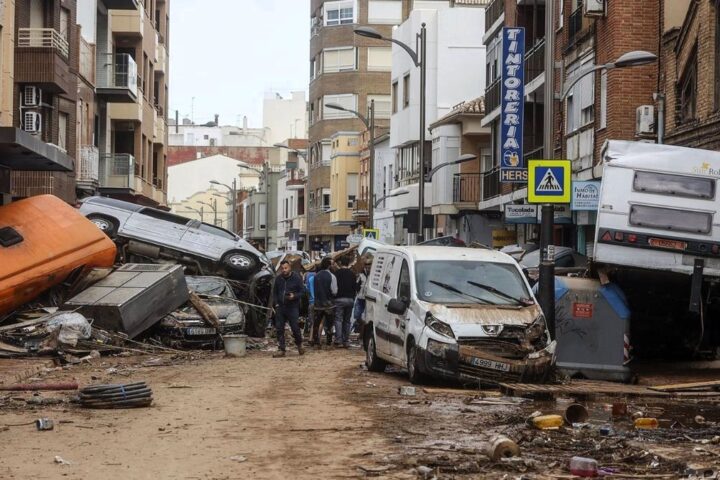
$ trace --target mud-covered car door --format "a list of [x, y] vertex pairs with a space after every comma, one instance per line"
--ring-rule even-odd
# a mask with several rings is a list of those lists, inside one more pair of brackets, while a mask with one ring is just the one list
[[376, 333], [376, 347], [379, 353], [386, 357], [394, 357], [393, 352], [392, 344], [398, 340], [391, 337], [391, 324], [394, 320], [395, 316], [388, 311], [387, 307], [390, 300], [396, 298], [398, 280], [400, 268], [401, 258], [388, 252], [385, 256], [385, 266], [380, 281], [380, 287], [377, 300], [374, 308], [377, 313], [373, 317], [376, 321], [375, 329]]
[[401, 263], [397, 280], [396, 294], [395, 298], [404, 302], [408, 307], [405, 313], [401, 315], [392, 314], [388, 312], [390, 319], [389, 325], [390, 335], [390, 347], [391, 355], [403, 362], [405, 361], [405, 341], [407, 334], [409, 308], [411, 304], [411, 280], [408, 262], [406, 259], [398, 259]]

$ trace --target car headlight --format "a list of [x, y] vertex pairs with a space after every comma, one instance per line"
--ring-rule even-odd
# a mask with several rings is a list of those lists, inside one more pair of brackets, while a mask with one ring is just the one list
[[242, 311], [238, 310], [230, 314], [226, 319], [225, 324], [228, 325], [234, 325], [242, 323], [244, 320], [244, 316]]
[[427, 313], [425, 320], [425, 325], [437, 333], [451, 338], [455, 338], [454, 334], [451, 327], [447, 323], [443, 322], [432, 315], [433, 314]]
[[481, 325], [481, 327], [484, 333], [488, 336], [498, 336], [501, 332], [503, 329], [502, 325]]
[[449, 350], [457, 350], [457, 344], [451, 344], [437, 341], [432, 339], [428, 339], [427, 352], [432, 355], [438, 357], [445, 357], [446, 352]]
[[537, 317], [529, 327], [525, 330], [527, 340], [530, 342], [534, 342], [541, 338], [546, 332], [546, 318], [542, 314]]

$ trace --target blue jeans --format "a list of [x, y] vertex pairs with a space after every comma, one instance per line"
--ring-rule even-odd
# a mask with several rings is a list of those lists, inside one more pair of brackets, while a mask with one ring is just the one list
[[335, 343], [337, 344], [341, 343], [346, 345], [349, 341], [350, 329], [350, 324], [353, 307], [354, 302], [352, 298], [337, 298], [335, 301]]
[[356, 298], [353, 311], [353, 320], [352, 331], [357, 333], [359, 330], [359, 326], [358, 324], [362, 321], [363, 317], [366, 307], [366, 300], [361, 298]]

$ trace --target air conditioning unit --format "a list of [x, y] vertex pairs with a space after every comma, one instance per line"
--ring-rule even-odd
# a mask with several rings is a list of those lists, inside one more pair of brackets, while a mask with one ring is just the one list
[[654, 116], [654, 106], [650, 105], [642, 105], [636, 109], [636, 135], [653, 134], [655, 130], [654, 125], [655, 121]]
[[605, 0], [585, 0], [583, 4], [583, 14], [590, 17], [605, 16]]
[[28, 133], [37, 134], [41, 133], [42, 129], [42, 117], [41, 113], [28, 111], [23, 114], [23, 130]]
[[22, 102], [22, 107], [36, 107], [40, 106], [42, 99], [42, 93], [41, 89], [35, 86], [25, 86], [23, 91]]

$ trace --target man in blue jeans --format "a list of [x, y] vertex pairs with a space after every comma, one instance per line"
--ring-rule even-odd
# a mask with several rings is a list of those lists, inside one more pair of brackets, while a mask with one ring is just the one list
[[275, 309], [276, 319], [276, 330], [279, 350], [272, 356], [275, 358], [283, 357], [286, 355], [285, 328], [285, 322], [289, 323], [292, 331], [299, 355], [304, 355], [304, 350], [302, 344], [302, 334], [299, 325], [299, 315], [300, 299], [304, 290], [302, 279], [298, 273], [292, 271], [290, 263], [285, 260], [280, 263], [280, 274], [276, 277], [273, 290], [273, 305]]
[[335, 335], [334, 346], [339, 347], [348, 348], [352, 313], [356, 288], [355, 274], [348, 267], [348, 263], [345, 258], [341, 258], [338, 262], [340, 267], [335, 273], [337, 280], [337, 294], [335, 300]]

